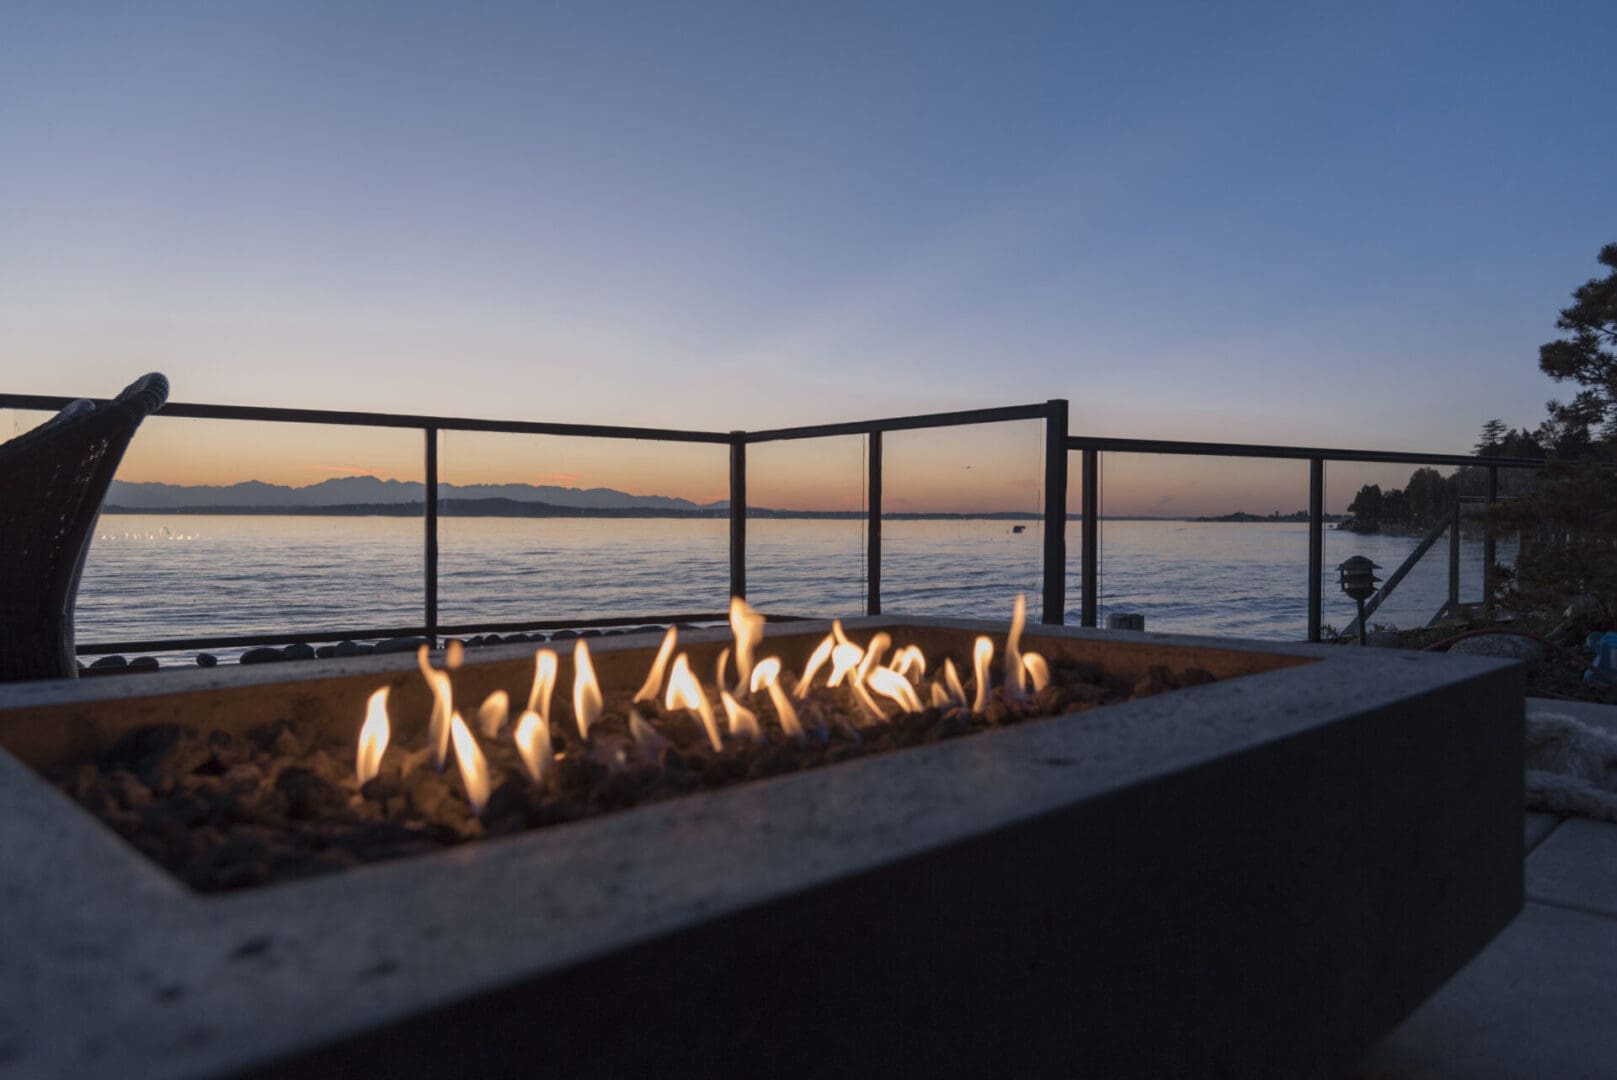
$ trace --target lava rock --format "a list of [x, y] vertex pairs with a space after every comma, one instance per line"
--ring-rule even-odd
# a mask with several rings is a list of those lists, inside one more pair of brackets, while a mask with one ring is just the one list
[[275, 782], [275, 790], [287, 799], [287, 815], [295, 820], [303, 820], [317, 816], [342, 804], [344, 800], [341, 792], [335, 786], [323, 779], [312, 770], [301, 766], [291, 766], [282, 770]]
[[433, 774], [424, 772], [416, 774], [409, 786], [407, 797], [412, 811], [424, 817], [433, 818], [449, 799], [450, 791], [448, 784]]
[[239, 659], [239, 663], [244, 665], [281, 662], [287, 659], [286, 655], [279, 649], [267, 647], [258, 647], [245, 651]]

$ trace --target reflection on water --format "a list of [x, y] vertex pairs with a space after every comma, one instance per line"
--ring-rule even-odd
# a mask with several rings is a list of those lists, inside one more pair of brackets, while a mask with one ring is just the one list
[[[413, 625], [422, 621], [422, 522], [413, 518], [362, 517], [104, 515], [87, 562], [78, 604], [78, 640], [87, 641]], [[724, 611], [728, 597], [728, 523], [722, 519], [445, 518], [441, 530], [440, 619], [442, 623]], [[1302, 524], [1119, 521], [1102, 523], [1100, 611], [1141, 611], [1149, 628], [1299, 641], [1306, 631], [1307, 526]], [[887, 521], [883, 530], [883, 607], [885, 612], [1003, 618], [1016, 592], [1027, 592], [1035, 619], [1041, 590], [1041, 525], [991, 521]], [[865, 530], [858, 520], [757, 520], [748, 521], [748, 596], [759, 610], [789, 614], [855, 615], [864, 609]], [[1351, 554], [1366, 554], [1390, 573], [1419, 541], [1414, 538], [1326, 532], [1324, 620], [1345, 628], [1354, 609], [1335, 584], [1335, 566]], [[1440, 541], [1371, 621], [1404, 626], [1424, 624], [1447, 596], [1446, 541]], [[1462, 600], [1481, 599], [1481, 541], [1468, 537], [1462, 546]], [[1077, 522], [1069, 525], [1068, 621], [1076, 623], [1081, 600]], [[1500, 541], [1500, 558], [1511, 562], [1514, 545]]]

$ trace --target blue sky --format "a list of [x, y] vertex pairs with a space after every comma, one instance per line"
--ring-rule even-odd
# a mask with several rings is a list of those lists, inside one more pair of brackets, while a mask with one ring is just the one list
[[1536, 371], [1536, 351], [1602, 243], [1617, 240], [1617, 135], [1609, 78], [1617, 5], [1602, 3], [1286, 4], [144, 4], [9, 3], [0, 52], [0, 381], [8, 391], [103, 394], [148, 368], [167, 371], [181, 400], [736, 428], [1070, 397], [1075, 432], [1463, 451], [1486, 418], [1535, 425], [1557, 388]]

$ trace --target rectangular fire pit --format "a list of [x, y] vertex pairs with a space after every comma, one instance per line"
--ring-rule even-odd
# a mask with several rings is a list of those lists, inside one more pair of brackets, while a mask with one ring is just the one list
[[[0, 920], [8, 941], [0, 982], [0, 1074], [99, 1076], [238, 1075], [296, 1067], [312, 1075], [431, 1076], [541, 1070], [565, 1074], [1282, 1076], [1323, 1073], [1349, 1062], [1440, 985], [1514, 916], [1522, 904], [1523, 689], [1518, 667], [1483, 658], [1030, 627], [1023, 645], [1137, 678], [1154, 665], [1206, 668], [1218, 683], [663, 802], [519, 836], [289, 884], [207, 897], [187, 891], [34, 772], [95, 749], [129, 728], [164, 721], [245, 729], [293, 713], [356, 735], [369, 691], [388, 681], [405, 709], [427, 707], [412, 658], [392, 656], [0, 688]], [[525, 694], [532, 648], [482, 649], [457, 676], [457, 699], [475, 701], [495, 686]], [[847, 624], [859, 638], [879, 629], [928, 649], [1004, 632], [1003, 624], [869, 618]], [[637, 684], [657, 639], [625, 636], [590, 641], [603, 683]], [[800, 623], [773, 628], [768, 650], [798, 665], [827, 627]], [[693, 665], [708, 665], [728, 634], [687, 634]]]

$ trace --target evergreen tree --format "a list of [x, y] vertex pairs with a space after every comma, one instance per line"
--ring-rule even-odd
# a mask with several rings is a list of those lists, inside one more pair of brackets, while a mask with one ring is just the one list
[[1540, 350], [1540, 369], [1557, 381], [1571, 381], [1583, 387], [1569, 403], [1549, 402], [1550, 419], [1540, 431], [1541, 440], [1565, 456], [1578, 456], [1598, 441], [1617, 441], [1617, 242], [1603, 246], [1597, 260], [1612, 271], [1604, 278], [1591, 279], [1573, 292], [1574, 304], [1561, 310], [1557, 325], [1567, 336], [1543, 345]]

